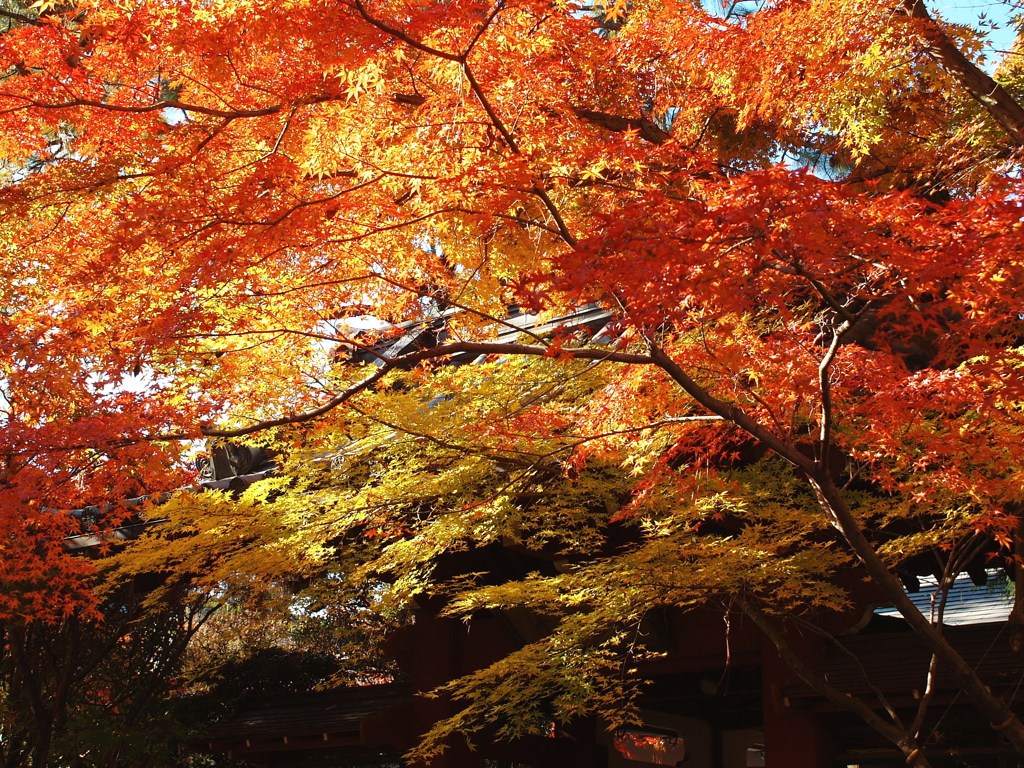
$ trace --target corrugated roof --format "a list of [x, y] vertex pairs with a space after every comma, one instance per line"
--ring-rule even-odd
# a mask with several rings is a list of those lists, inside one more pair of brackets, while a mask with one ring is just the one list
[[[989, 581], [983, 586], [975, 585], [965, 573], [958, 576], [950, 589], [943, 614], [943, 625], [952, 626], [992, 623], [1006, 621], [1013, 606], [1013, 598], [1010, 586], [1003, 571], [989, 571]], [[934, 600], [938, 608], [937, 583], [935, 577], [922, 577], [920, 581], [921, 589], [907, 595], [926, 617], [930, 617]], [[884, 607], [875, 610], [876, 615], [901, 618], [896, 608]]]

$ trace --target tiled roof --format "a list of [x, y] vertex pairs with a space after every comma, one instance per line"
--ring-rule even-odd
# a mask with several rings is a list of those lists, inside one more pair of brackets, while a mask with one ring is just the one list
[[[171, 494], [162, 494], [154, 496], [143, 496], [125, 500], [116, 505], [91, 506], [79, 509], [71, 510], [70, 514], [81, 522], [84, 533], [66, 537], [62, 543], [66, 551], [86, 550], [106, 544], [138, 538], [149, 527], [165, 523], [167, 518], [134, 516], [130, 521], [116, 528], [104, 530], [101, 525], [105, 515], [112, 511], [121, 512], [125, 508], [142, 510], [148, 501], [157, 508]], [[275, 470], [272, 466], [261, 471], [239, 476], [207, 481], [187, 490], [198, 492], [209, 490], [230, 491], [234, 492], [241, 491], [271, 474]]]
[[[516, 311], [492, 326], [492, 342], [504, 344], [515, 342], [525, 333], [535, 336], [545, 337], [557, 331], [567, 332], [585, 330], [597, 343], [606, 343], [614, 340], [614, 334], [610, 329], [615, 318], [611, 311], [589, 303], [573, 312], [545, 319], [533, 314]], [[450, 335], [447, 328], [448, 319], [460, 311], [449, 309], [436, 315], [419, 320], [373, 329], [372, 333], [385, 333], [384, 340], [374, 344], [374, 350], [353, 350], [353, 359], [381, 366], [385, 360], [436, 344], [456, 341]], [[473, 362], [487, 356], [473, 352], [455, 354], [448, 359], [448, 364], [457, 365]], [[388, 338], [388, 334], [401, 334], [396, 338]]]

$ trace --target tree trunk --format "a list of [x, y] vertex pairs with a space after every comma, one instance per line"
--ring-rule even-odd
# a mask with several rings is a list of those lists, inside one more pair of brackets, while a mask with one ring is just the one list
[[906, 763], [914, 768], [931, 768], [930, 763], [922, 752], [914, 736], [898, 723], [891, 723], [884, 720], [862, 701], [833, 687], [822, 677], [809, 668], [795, 653], [783, 635], [759, 609], [745, 597], [739, 596], [737, 602], [743, 610], [772, 642], [784, 662], [808, 685], [834, 704], [860, 717], [867, 724], [900, 749], [906, 759]]
[[976, 707], [989, 721], [993, 729], [1002, 732], [1010, 742], [1017, 753], [1024, 755], [1024, 726], [1005, 703], [991, 692], [959, 653], [923, 615], [909, 598], [899, 580], [887, 567], [864, 535], [837, 488], [825, 471], [820, 471], [808, 478], [821, 506], [832, 524], [844, 537], [871, 577], [914, 630], [947, 669], [951, 671], [960, 687]]
[[1014, 513], [1018, 516], [1018, 523], [1015, 530], [1014, 541], [1014, 597], [1013, 608], [1009, 617], [1007, 626], [1008, 634], [1008, 644], [1012, 651], [1019, 656], [1024, 657], [1024, 517], [1023, 510], [1015, 509]]
[[959, 653], [922, 614], [908, 597], [900, 581], [888, 568], [864, 534], [831, 477], [827, 465], [821, 466], [753, 418], [741, 408], [718, 399], [691, 378], [682, 367], [648, 338], [652, 359], [685, 391], [708, 410], [735, 424], [793, 465], [807, 478], [828, 521], [844, 538], [872, 579], [944, 666], [953, 673], [955, 680], [972, 703], [989, 721], [992, 728], [1004, 734], [1018, 754], [1024, 755], [1024, 725], [1011, 711], [1007, 704], [992, 694]]
[[1024, 146], [1024, 109], [992, 78], [967, 58], [964, 54], [935, 23], [929, 14], [922, 0], [903, 0], [903, 9], [907, 16], [924, 22], [925, 28], [920, 37], [925, 49], [931, 57], [981, 104], [1012, 138], [1015, 146]]

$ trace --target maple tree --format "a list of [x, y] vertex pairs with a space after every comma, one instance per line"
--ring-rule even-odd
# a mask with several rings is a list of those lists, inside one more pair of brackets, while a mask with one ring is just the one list
[[[290, 455], [295, 473], [242, 496], [176, 501], [167, 530], [195, 535], [138, 547], [137, 572], [166, 563], [218, 580], [319, 568], [354, 531], [374, 536], [370, 568], [394, 573], [396, 598], [427, 588], [432, 557], [506, 536], [591, 557], [609, 517], [638, 526], [643, 538], [618, 560], [507, 588], [462, 586], [452, 610], [511, 604], [550, 606], [560, 631], [521, 652], [526, 664], [481, 672], [491, 680], [543, 668], [527, 685], [565, 686], [565, 711], [626, 697], [603, 670], [620, 627], [651, 605], [731, 599], [787, 652], [778, 617], [787, 608], [841, 604], [829, 573], [856, 560], [959, 681], [973, 704], [1024, 754], [1024, 727], [910, 602], [892, 569], [909, 556], [940, 546], [952, 574], [991, 541], [1011, 548], [1019, 504], [1022, 227], [1018, 154], [1024, 135], [1020, 72], [1007, 64], [996, 82], [978, 66], [976, 33], [932, 18], [923, 2], [783, 0], [738, 12], [667, 0], [591, 7], [537, 0], [467, 0], [410, 5], [383, 0], [297, 1], [275, 9], [251, 2], [6, 2], [0, 9], [0, 205], [0, 389], [3, 399], [0, 487], [0, 617], [45, 624], [97, 613], [90, 563], [67, 556], [60, 542], [78, 523], [59, 511], [185, 485], [196, 439], [256, 436]], [[566, 332], [494, 343], [512, 304], [557, 317], [591, 302], [615, 312], [616, 332], [598, 337]], [[446, 310], [445, 338], [407, 351], [359, 329], [358, 318], [427, 323]], [[828, 698], [857, 712], [923, 766], [917, 733], [820, 684]], [[745, 522], [737, 535], [701, 534], [702, 524], [727, 515]], [[576, 672], [553, 661], [565, 645], [589, 650]], [[487, 364], [448, 370], [431, 365], [457, 355], [489, 356]], [[870, 532], [899, 519], [915, 530], [882, 543]], [[380, 359], [371, 365], [341, 364], [344, 349]], [[494, 702], [485, 698], [455, 728]]]
[[[401, 617], [369, 611], [367, 593], [375, 588], [369, 579], [352, 591], [326, 573], [308, 587], [252, 579], [249, 573], [219, 581], [210, 578], [215, 558], [208, 559], [199, 577], [185, 569], [154, 567], [154, 561], [120, 549], [99, 557], [101, 547], [89, 546], [74, 557], [92, 556], [93, 573], [76, 586], [96, 601], [77, 611], [19, 612], [0, 621], [0, 765], [9, 768], [49, 765], [73, 765], [107, 768], [118, 765], [193, 765], [188, 742], [211, 722], [220, 717], [244, 694], [308, 689], [320, 684], [365, 683], [389, 679], [394, 670], [372, 643]], [[6, 584], [5, 589], [25, 591], [25, 584]]]
[[174, 764], [176, 752], [167, 745], [185, 740], [186, 726], [164, 699], [174, 687], [175, 677], [190, 641], [215, 610], [209, 594], [180, 584], [170, 589], [174, 599], [152, 604], [146, 600], [146, 580], [110, 580], [96, 591], [104, 621], [83, 613], [46, 621], [7, 616], [0, 626], [3, 652], [0, 656], [0, 763], [7, 768], [47, 765], [83, 765]]

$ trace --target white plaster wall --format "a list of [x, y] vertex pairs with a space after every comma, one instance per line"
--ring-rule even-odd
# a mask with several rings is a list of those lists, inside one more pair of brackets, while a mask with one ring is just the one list
[[746, 768], [746, 751], [748, 747], [764, 743], [764, 732], [760, 729], [739, 729], [722, 731], [721, 735], [722, 741], [722, 748], [723, 768]]

